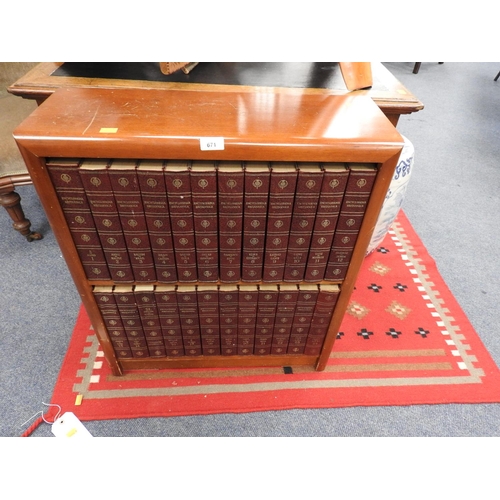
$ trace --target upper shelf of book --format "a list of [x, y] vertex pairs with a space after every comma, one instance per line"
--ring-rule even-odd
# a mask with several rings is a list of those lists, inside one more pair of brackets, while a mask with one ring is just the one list
[[[401, 151], [404, 140], [370, 97], [356, 95], [312, 95], [295, 90], [278, 92], [267, 89], [251, 93], [243, 92], [207, 92], [195, 91], [76, 88], [66, 88], [58, 90], [15, 130], [14, 135], [20, 144], [38, 156], [86, 156], [86, 151], [92, 145], [92, 156], [123, 158], [249, 160], [266, 161], [313, 161], [382, 162]], [[206, 149], [206, 139], [217, 138], [215, 149]]]

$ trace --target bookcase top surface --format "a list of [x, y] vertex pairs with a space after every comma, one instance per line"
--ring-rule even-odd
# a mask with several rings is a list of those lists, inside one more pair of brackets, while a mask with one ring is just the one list
[[[370, 97], [353, 94], [347, 95], [317, 95], [257, 90], [251, 93], [129, 89], [64, 88], [58, 90], [39, 107], [15, 130], [14, 135], [18, 143], [37, 156], [196, 159], [277, 161], [359, 161], [382, 162], [401, 151], [404, 140]], [[202, 151], [202, 141], [206, 138], [218, 138], [215, 150]]]

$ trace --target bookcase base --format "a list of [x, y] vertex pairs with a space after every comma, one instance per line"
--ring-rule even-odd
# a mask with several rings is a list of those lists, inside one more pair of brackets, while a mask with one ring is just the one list
[[282, 355], [272, 355], [260, 356], [250, 355], [248, 356], [216, 356], [210, 357], [204, 356], [194, 357], [146, 359], [123, 359], [119, 361], [124, 374], [128, 371], [152, 369], [183, 368], [223, 368], [246, 367], [309, 366], [316, 368], [318, 360], [318, 356], [293, 355], [280, 356]]

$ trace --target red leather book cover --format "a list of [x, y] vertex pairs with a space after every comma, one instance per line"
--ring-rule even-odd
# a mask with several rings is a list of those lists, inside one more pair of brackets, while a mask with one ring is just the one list
[[107, 170], [108, 160], [97, 160], [89, 159], [83, 161], [79, 169], [79, 174], [85, 190], [96, 228], [106, 259], [111, 279], [116, 282], [134, 282], [134, 277], [113, 193]]
[[219, 278], [218, 226], [217, 172], [215, 162], [207, 161], [192, 161], [190, 173], [193, 210], [198, 282], [217, 282]]
[[253, 354], [254, 352], [256, 323], [259, 291], [257, 285], [240, 285], [236, 302], [237, 310], [237, 315], [236, 319], [238, 327], [237, 332], [238, 337], [237, 341], [239, 354]]
[[114, 287], [113, 292], [115, 299], [130, 347], [134, 358], [145, 358], [149, 357], [149, 352], [147, 344], [135, 299], [133, 290], [133, 286], [120, 285]]
[[279, 292], [273, 334], [272, 347], [271, 354], [285, 354], [287, 351], [289, 341], [297, 303], [299, 290], [297, 285], [280, 284], [279, 287]]
[[180, 285], [177, 290], [177, 300], [179, 311], [179, 315], [185, 353], [188, 356], [197, 356], [202, 355], [201, 335], [199, 321], [197, 295], [197, 291], [195, 286], [184, 285]]
[[200, 331], [203, 355], [221, 355], [220, 346], [219, 301], [219, 291], [217, 285], [197, 285]]
[[315, 221], [318, 203], [323, 177], [323, 171], [319, 164], [311, 163], [300, 163], [297, 165], [299, 171], [289, 240], [284, 277], [284, 282], [298, 282], [303, 280], [307, 262], [312, 233]]
[[324, 172], [322, 186], [318, 203], [317, 213], [314, 226], [304, 280], [308, 282], [317, 282], [323, 280], [331, 249], [334, 235], [347, 183], [349, 172], [345, 164], [328, 163], [322, 165]]
[[262, 271], [264, 260], [264, 255], [266, 231], [270, 177], [270, 168], [268, 163], [262, 162], [249, 162], [245, 164], [245, 183], [243, 229], [242, 281], [249, 282], [260, 282], [262, 279]]
[[[121, 318], [115, 299], [112, 286], [93, 286], [93, 294], [102, 316], [104, 323], [108, 329], [115, 328], [123, 328], [123, 324]], [[123, 329], [123, 331], [123, 337], [125, 334]]]
[[101, 314], [113, 347], [118, 358], [133, 358], [132, 353], [115, 299], [113, 292], [113, 287], [109, 286], [97, 286], [93, 288], [93, 294]]
[[288, 350], [288, 354], [303, 354], [306, 342], [313, 316], [319, 291], [319, 285], [301, 285], [299, 287], [296, 308], [292, 325]]
[[219, 245], [219, 275], [222, 283], [237, 283], [241, 278], [242, 235], [243, 225], [244, 170], [241, 162], [220, 162], [217, 169], [218, 187]]
[[274, 326], [278, 301], [279, 290], [278, 285], [269, 284], [259, 286], [259, 290], [256, 322], [255, 343], [255, 354], [269, 354], [271, 350]]
[[163, 161], [147, 160], [142, 160], [137, 167], [137, 175], [139, 183], [148, 233], [156, 271], [157, 281], [161, 283], [173, 283], [177, 282], [177, 277], [169, 211], [163, 169]]
[[331, 318], [333, 314], [340, 290], [337, 285], [319, 285], [319, 292], [316, 303], [313, 316], [306, 343], [304, 353], [308, 355], [319, 355], [330, 324]]
[[50, 159], [45, 163], [55, 189], [62, 209], [86, 275], [89, 280], [106, 280], [111, 279], [106, 260], [97, 232], [82, 182], [78, 173], [80, 160], [62, 159]]
[[174, 250], [177, 269], [178, 282], [197, 282], [197, 277], [196, 249], [195, 244], [193, 213], [189, 168], [191, 163], [187, 161], [167, 161], [165, 165], [165, 179], [171, 224]]
[[371, 165], [349, 165], [349, 177], [331, 249], [325, 274], [325, 280], [340, 280], [345, 278], [350, 260], [369, 199], [377, 172], [376, 166]]
[[157, 306], [159, 319], [164, 342], [166, 348], [167, 356], [176, 357], [183, 356], [184, 352], [177, 300], [177, 293], [175, 285], [157, 285], [155, 288], [155, 298]]
[[134, 294], [147, 344], [149, 351], [151, 357], [166, 357], [166, 351], [159, 319], [158, 309], [156, 303], [153, 285], [136, 285], [134, 288]]
[[263, 274], [262, 280], [265, 282], [278, 282], [282, 281], [286, 259], [287, 249], [292, 216], [297, 178], [298, 173], [294, 163], [279, 162], [271, 163], [271, 171], [269, 197], [268, 213]]
[[226, 285], [220, 285], [218, 288], [219, 325], [221, 352], [226, 355], [235, 354], [237, 353], [238, 319], [238, 297], [239, 299], [238, 286], [228, 284]]
[[156, 281], [153, 257], [149, 240], [139, 184], [136, 172], [137, 160], [113, 160], [108, 170], [110, 180], [114, 195], [120, 221], [127, 246], [134, 276], [136, 282], [152, 282]]
[[[79, 213], [90, 213], [90, 208], [85, 193], [84, 187], [78, 174], [78, 169], [81, 160], [75, 159], [65, 159], [49, 158], [46, 162], [46, 167], [66, 218], [70, 229], [75, 223], [70, 217], [69, 220], [67, 214], [72, 212]], [[86, 227], [93, 227], [92, 223]]]

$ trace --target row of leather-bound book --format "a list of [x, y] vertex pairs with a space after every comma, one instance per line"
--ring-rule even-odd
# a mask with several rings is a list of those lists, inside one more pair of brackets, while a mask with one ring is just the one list
[[289, 283], [341, 281], [345, 276], [377, 172], [374, 164], [270, 162], [238, 162], [220, 161], [55, 159], [47, 159], [46, 164], [79, 256], [88, 279], [118, 283]]
[[131, 285], [93, 286], [93, 294], [101, 313], [111, 341], [118, 358], [132, 358], [197, 356], [272, 355], [295, 354], [318, 355], [322, 347], [339, 294], [339, 285], [288, 284], [236, 285]]

